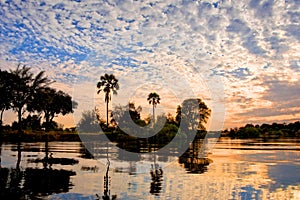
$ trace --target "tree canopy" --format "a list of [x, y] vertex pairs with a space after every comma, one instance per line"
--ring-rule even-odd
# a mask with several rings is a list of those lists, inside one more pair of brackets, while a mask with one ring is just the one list
[[11, 86], [10, 91], [12, 95], [12, 98], [10, 102], [11, 106], [12, 109], [16, 111], [18, 115], [18, 120], [19, 130], [20, 132], [22, 128], [21, 123], [22, 119], [22, 115], [25, 113], [27, 104], [32, 100], [35, 93], [47, 86], [52, 82], [46, 77], [45, 76], [45, 72], [43, 71], [39, 72], [35, 77], [34, 74], [30, 72], [30, 68], [19, 64], [15, 70], [11, 70], [10, 73], [13, 74], [12, 79], [10, 82]]
[[176, 120], [178, 124], [183, 123], [186, 128], [189, 128], [195, 130], [205, 130], [205, 128], [204, 124], [207, 123], [208, 118], [210, 117], [211, 111], [208, 107], [201, 99], [197, 98], [198, 99], [187, 99], [183, 101], [182, 105], [177, 107], [177, 112]]
[[49, 128], [49, 123], [51, 123], [56, 114], [60, 114], [64, 115], [68, 113], [73, 112], [73, 108], [76, 108], [77, 104], [76, 102], [73, 102], [71, 96], [70, 96], [62, 91], [57, 91], [49, 86], [53, 81], [47, 78], [44, 71], [41, 71], [35, 75], [31, 72], [31, 68], [24, 65], [19, 64], [15, 70], [5, 71], [0, 71], [0, 89], [1, 95], [0, 99], [1, 113], [1, 123], [4, 110], [11, 109], [17, 113], [18, 117], [17, 123], [19, 132], [21, 133], [24, 124], [27, 124], [21, 121], [28, 118], [23, 118], [24, 112], [34, 112], [43, 113], [46, 121], [46, 128]]
[[12, 85], [14, 79], [14, 75], [6, 71], [3, 71], [0, 69], [0, 107], [1, 111], [0, 118], [0, 126], [2, 125], [3, 113], [6, 110], [10, 109], [12, 105], [11, 104], [11, 103], [13, 96], [11, 91]]
[[72, 100], [71, 96], [67, 94], [60, 90], [58, 91], [52, 88], [46, 87], [36, 92], [33, 97], [32, 101], [29, 102], [28, 106], [28, 110], [31, 111], [36, 111], [44, 114], [45, 120], [46, 130], [50, 130], [49, 129], [54, 117], [59, 114], [65, 115], [73, 112], [73, 108], [77, 108], [77, 102], [73, 101]]

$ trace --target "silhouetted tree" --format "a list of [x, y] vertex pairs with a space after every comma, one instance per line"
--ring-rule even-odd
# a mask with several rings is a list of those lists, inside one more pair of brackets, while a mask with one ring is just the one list
[[97, 88], [99, 89], [97, 92], [98, 95], [103, 89], [103, 91], [105, 94], [106, 109], [107, 125], [107, 129], [108, 127], [108, 105], [110, 100], [111, 102], [111, 92], [113, 92], [113, 94], [117, 94], [117, 90], [119, 89], [118, 81], [113, 74], [107, 75], [109, 74], [105, 74], [105, 75], [100, 77], [100, 81], [97, 84]]
[[35, 93], [44, 88], [51, 83], [49, 79], [48, 78], [44, 76], [44, 71], [39, 72], [35, 77], [30, 71], [30, 68], [25, 66], [18, 65], [17, 69], [16, 70], [12, 70], [11, 72], [14, 76], [12, 77], [14, 78], [11, 82], [11, 88], [12, 98], [11, 105], [13, 109], [17, 112], [18, 116], [18, 125], [19, 133], [21, 132], [22, 128], [21, 121], [22, 123], [22, 116], [26, 110], [26, 106], [32, 99]]
[[178, 126], [180, 125], [181, 119], [181, 107], [179, 104], [177, 107], [175, 120]]
[[106, 124], [105, 123], [104, 121], [99, 121], [99, 120], [95, 111], [94, 110], [90, 111], [86, 111], [82, 112], [82, 116], [78, 124], [77, 125], [78, 129], [80, 132], [91, 133], [99, 132], [101, 123], [102, 124]]
[[211, 111], [207, 106], [202, 100], [198, 98], [199, 99], [188, 99], [183, 101], [182, 106], [177, 106], [177, 111], [176, 122], [181, 123], [183, 118], [184, 120], [185, 118], [184, 125], [187, 129], [188, 128], [195, 130], [205, 130], [204, 124], [208, 122], [207, 121], [211, 113]]
[[77, 104], [74, 100], [73, 102], [71, 96], [61, 91], [57, 91], [54, 89], [47, 87], [39, 90], [35, 93], [32, 99], [29, 103], [28, 106], [28, 110], [31, 111], [43, 112], [45, 120], [46, 130], [47, 131], [49, 130], [50, 126], [50, 124], [52, 124], [54, 117], [59, 114], [65, 115], [73, 112], [73, 108], [77, 108]]
[[261, 125], [256, 124], [258, 125], [246, 124], [245, 126], [238, 128], [230, 129], [230, 131], [223, 131], [222, 134], [224, 137], [228, 136], [232, 138], [254, 138], [261, 137], [265, 138], [292, 137], [296, 137], [300, 135], [300, 122], [298, 121], [296, 122], [287, 124], [283, 123], [277, 123], [267, 124], [265, 123]]
[[2, 71], [0, 70], [0, 107], [1, 111], [0, 116], [0, 126], [2, 126], [3, 115], [4, 111], [10, 109], [11, 107], [12, 95], [12, 91], [11, 89], [12, 85], [11, 81], [13, 80], [13, 74], [9, 73], [6, 71]]
[[122, 124], [122, 126], [126, 126], [129, 125], [129, 119], [131, 122], [131, 120], [136, 124], [140, 125], [141, 126], [145, 126], [146, 124], [146, 122], [145, 121], [141, 119], [141, 114], [142, 108], [143, 107], [139, 106], [136, 108], [134, 103], [133, 102], [129, 102], [127, 106], [116, 106], [111, 115], [113, 119], [111, 120], [118, 124]]
[[153, 105], [153, 123], [155, 123], [155, 109], [156, 105], [160, 103], [160, 98], [158, 94], [154, 92], [152, 94], [151, 92], [148, 96], [147, 101], [150, 102], [148, 103]]
[[27, 118], [23, 118], [22, 121], [22, 127], [31, 128], [33, 130], [37, 130], [41, 129], [41, 116], [35, 115], [28, 115]]
[[133, 121], [136, 122], [140, 120], [141, 118], [141, 114], [140, 114], [142, 110], [142, 108], [143, 107], [139, 106], [136, 108], [134, 103], [133, 102], [129, 102], [128, 107], [129, 105], [129, 113]]

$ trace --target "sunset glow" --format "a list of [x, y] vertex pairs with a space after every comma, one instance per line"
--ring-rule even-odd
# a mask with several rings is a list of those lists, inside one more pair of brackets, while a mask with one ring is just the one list
[[[33, 72], [44, 70], [49, 78], [56, 81], [52, 86], [68, 93], [79, 103], [74, 115], [60, 116], [54, 120], [68, 127], [75, 126], [80, 118], [82, 111], [97, 107], [105, 111], [103, 95], [96, 95], [96, 84], [100, 76], [106, 73], [113, 73], [120, 81], [119, 95], [113, 97], [112, 106], [124, 105], [131, 101], [142, 106], [144, 117], [152, 112], [146, 100], [148, 94], [154, 90], [161, 95], [160, 112], [175, 114], [177, 105], [183, 102], [183, 98], [196, 97], [201, 98], [212, 109], [212, 116], [208, 128], [212, 130], [242, 126], [247, 123], [257, 124], [279, 122], [292, 122], [300, 120], [300, 51], [299, 1], [210, 1], [172, 1], [109, 1], [47, 1], [0, 1], [0, 61], [2, 70], [15, 69], [19, 62], [31, 67]], [[4, 123], [10, 123], [16, 119], [16, 114], [7, 110], [4, 114]]]

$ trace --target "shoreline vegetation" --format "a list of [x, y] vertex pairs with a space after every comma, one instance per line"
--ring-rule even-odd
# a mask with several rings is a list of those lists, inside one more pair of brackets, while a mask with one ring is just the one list
[[[295, 121], [297, 122], [287, 124], [283, 123], [277, 123], [257, 125], [247, 124], [243, 127], [227, 129], [221, 131], [220, 138], [243, 139], [253, 139], [257, 138], [266, 139], [294, 138], [300, 138], [300, 121]], [[9, 126], [3, 126], [0, 131], [0, 142], [15, 142], [19, 141], [26, 142], [36, 142], [45, 141], [46, 138], [49, 141], [81, 141], [78, 131], [75, 127], [71, 128], [61, 129], [63, 128], [48, 131], [42, 130], [23, 130], [22, 134], [19, 134], [18, 130], [14, 130]], [[133, 139], [135, 138], [127, 134], [120, 130], [113, 129], [104, 133], [112, 142], [129, 141], [135, 140]], [[168, 124], [158, 133], [160, 137], [168, 137], [168, 140], [170, 140], [178, 133], [178, 128], [172, 125], [173, 129], [166, 128]], [[196, 134], [196, 139], [203, 139], [207, 133], [211, 136], [219, 137], [220, 132], [216, 131], [209, 132], [203, 131]], [[151, 142], [155, 143], [156, 139]], [[91, 135], [95, 135], [95, 133], [91, 133]]]
[[[155, 110], [157, 105], [163, 100], [159, 94], [154, 91], [150, 92], [148, 96], [145, 96], [145, 100], [152, 106], [152, 113], [145, 118], [141, 118], [142, 106], [136, 106], [134, 102], [129, 102], [124, 106], [119, 105], [114, 110], [109, 111], [109, 104], [112, 98], [120, 88], [118, 80], [113, 74], [103, 74], [96, 85], [97, 89], [97, 94], [103, 94], [106, 105], [106, 121], [99, 113], [98, 107], [91, 111], [83, 111], [81, 119], [75, 127], [63, 129], [63, 125], [57, 123], [53, 119], [59, 115], [64, 115], [74, 112], [78, 105], [71, 96], [48, 86], [54, 81], [48, 79], [42, 71], [35, 75], [30, 72], [31, 68], [19, 64], [15, 70], [5, 71], [0, 70], [0, 91], [1, 95], [0, 102], [0, 142], [6, 141], [17, 142], [26, 141], [30, 142], [39, 141], [81, 141], [78, 133], [90, 133], [97, 134], [103, 130], [107, 138], [121, 147], [135, 152], [149, 146], [160, 148], [170, 143], [176, 136], [178, 145], [187, 144], [196, 139], [203, 139], [208, 133], [209, 137], [250, 138], [267, 138], [300, 137], [300, 122], [288, 123], [277, 123], [257, 125], [247, 124], [243, 127], [227, 129], [221, 131], [207, 132], [205, 126], [211, 114], [211, 110], [201, 98], [189, 99], [185, 99], [176, 109], [176, 116], [172, 116], [170, 113], [166, 114], [156, 115]], [[18, 120], [9, 125], [3, 126], [2, 122], [3, 114], [5, 110], [13, 110], [18, 115]], [[150, 133], [157, 133], [154, 135]]]

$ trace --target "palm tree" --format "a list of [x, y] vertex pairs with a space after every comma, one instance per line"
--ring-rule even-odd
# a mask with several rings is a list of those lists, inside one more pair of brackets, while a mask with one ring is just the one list
[[117, 94], [117, 90], [119, 89], [118, 81], [113, 74], [107, 75], [109, 74], [105, 74], [105, 75], [100, 77], [100, 81], [97, 84], [97, 88], [99, 89], [97, 92], [98, 95], [103, 89], [104, 94], [105, 92], [106, 111], [107, 123], [107, 128], [108, 126], [108, 105], [110, 100], [111, 102], [111, 92], [113, 92], [113, 94]]
[[153, 105], [153, 123], [155, 123], [155, 109], [156, 105], [160, 103], [160, 98], [158, 94], [154, 92], [152, 94], [151, 92], [148, 96], [147, 101], [150, 102], [148, 103]]
[[22, 128], [21, 126], [22, 116], [26, 110], [26, 106], [32, 99], [35, 93], [36, 93], [40, 90], [48, 86], [52, 82], [46, 77], [44, 75], [44, 71], [39, 72], [35, 77], [30, 71], [30, 68], [23, 65], [22, 68], [20, 64], [19, 64], [16, 70], [12, 70], [10, 73], [14, 75], [14, 80], [11, 80], [12, 88], [11, 86], [12, 98], [12, 107], [18, 114], [18, 121], [19, 133], [21, 132]]

